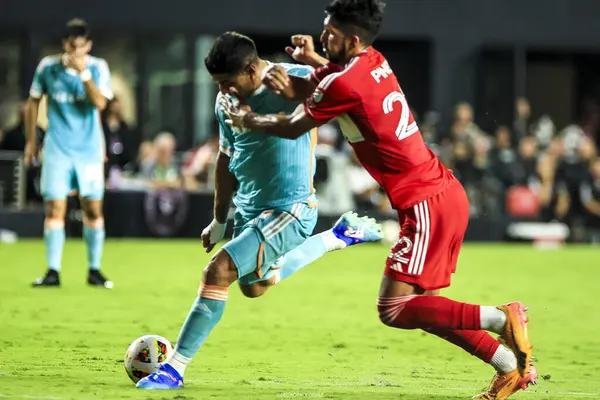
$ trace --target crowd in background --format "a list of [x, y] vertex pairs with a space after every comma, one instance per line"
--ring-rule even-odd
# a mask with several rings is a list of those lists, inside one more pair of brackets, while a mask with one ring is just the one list
[[[595, 232], [600, 229], [600, 160], [597, 147], [600, 116], [600, 107], [593, 100], [584, 105], [581, 120], [559, 130], [547, 114], [533, 120], [528, 100], [520, 98], [515, 103], [516, 118], [512, 126], [496, 126], [493, 132], [486, 132], [477, 125], [471, 105], [462, 103], [456, 105], [452, 122], [448, 127], [440, 126], [438, 115], [434, 112], [416, 115], [425, 141], [465, 186], [470, 200], [472, 217], [510, 215], [521, 218], [548, 221], [556, 220], [568, 223], [576, 237], [579, 232]], [[140, 134], [122, 119], [120, 102], [116, 98], [103, 113], [102, 120], [106, 142], [106, 172], [107, 188], [114, 190], [145, 190], [149, 188], [181, 188], [191, 191], [209, 191], [213, 189], [212, 172], [218, 148], [218, 128], [206, 142], [186, 151], [179, 151], [175, 136], [168, 132], [158, 132], [152, 140], [139, 140]], [[393, 218], [395, 213], [385, 195], [377, 184], [360, 165], [351, 149], [344, 140], [336, 124], [326, 124], [319, 129], [316, 153], [318, 158], [315, 184], [320, 201], [320, 212], [327, 215], [335, 215], [350, 209], [362, 211], [384, 218]], [[16, 127], [0, 133], [0, 150], [22, 150], [25, 143], [23, 117]], [[28, 198], [30, 202], [39, 202], [39, 172], [31, 171], [28, 180]]]

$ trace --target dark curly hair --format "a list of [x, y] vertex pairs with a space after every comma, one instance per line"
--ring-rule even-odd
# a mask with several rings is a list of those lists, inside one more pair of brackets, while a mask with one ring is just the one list
[[382, 0], [333, 0], [326, 8], [326, 14], [332, 17], [340, 26], [339, 28], [347, 35], [357, 35], [363, 43], [370, 45], [374, 42], [379, 32], [382, 23], [385, 4]]
[[243, 72], [246, 67], [250, 64], [256, 64], [258, 60], [257, 50], [254, 41], [248, 37], [237, 32], [230, 31], [224, 33], [217, 37], [205, 59], [205, 66], [210, 74], [237, 74]]

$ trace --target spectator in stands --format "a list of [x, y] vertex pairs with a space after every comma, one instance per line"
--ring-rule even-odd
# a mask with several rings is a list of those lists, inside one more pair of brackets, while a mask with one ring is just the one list
[[589, 162], [596, 156], [596, 147], [593, 141], [587, 137], [583, 136], [578, 139], [579, 144], [576, 149], [571, 149], [569, 156], [565, 156], [559, 167], [558, 175], [565, 184], [572, 200], [572, 211], [575, 216], [581, 216], [586, 213], [582, 206], [582, 202], [580, 198], [580, 187], [582, 183], [588, 175], [589, 171]]
[[332, 124], [326, 124], [318, 128], [318, 142], [315, 152], [317, 160], [316, 165], [316, 171], [314, 183], [319, 201], [319, 214], [327, 216], [338, 215], [344, 212], [355, 208], [353, 194], [350, 188], [350, 176], [352, 173], [349, 169], [349, 160], [347, 155], [337, 150], [338, 139], [340, 135], [336, 127]]
[[531, 120], [531, 107], [529, 101], [525, 97], [521, 97], [516, 99], [515, 106], [515, 120], [513, 126], [513, 130], [512, 143], [519, 143], [521, 139], [526, 136], [530, 135], [531, 127], [530, 128]]
[[[137, 146], [135, 135], [123, 118], [122, 113], [122, 107], [119, 99], [116, 96], [108, 105], [103, 114], [102, 118], [102, 122], [105, 139], [107, 160], [106, 167], [107, 172], [113, 169], [122, 170], [126, 165], [134, 160], [136, 152]], [[111, 174], [107, 173], [107, 177]]]
[[186, 190], [194, 191], [203, 187], [207, 187], [210, 180], [211, 167], [214, 163], [219, 149], [219, 133], [212, 135], [207, 142], [197, 147], [190, 151], [182, 168], [183, 185]]
[[495, 144], [490, 153], [490, 174], [501, 184], [504, 189], [507, 189], [515, 183], [514, 172], [517, 159], [517, 152], [513, 149], [512, 142], [512, 134], [507, 126], [501, 126], [497, 128], [495, 135]]
[[458, 104], [455, 108], [454, 120], [450, 129], [450, 138], [453, 143], [464, 141], [468, 142], [480, 137], [484, 136], [483, 131], [475, 123], [473, 119], [474, 118], [473, 114], [474, 114], [472, 106], [469, 103], [463, 102]]
[[580, 189], [580, 199], [584, 209], [585, 221], [585, 225], [588, 230], [590, 238], [593, 243], [600, 243], [600, 157], [596, 157], [589, 162], [589, 173], [586, 179], [581, 182]]
[[517, 160], [514, 171], [514, 184], [519, 185], [528, 186], [537, 180], [537, 166], [538, 144], [535, 138], [531, 136], [526, 136], [519, 141], [519, 146]]
[[178, 188], [182, 186], [181, 177], [174, 161], [174, 155], [176, 148], [176, 139], [170, 132], [162, 132], [154, 140], [155, 161], [144, 173], [144, 178], [150, 181], [150, 186], [157, 188]]
[[547, 154], [539, 158], [537, 166], [537, 179], [531, 187], [537, 193], [540, 207], [540, 219], [545, 222], [555, 220], [561, 221], [565, 219], [568, 213], [570, 204], [570, 197], [566, 185], [560, 178], [556, 176], [557, 166], [557, 160], [550, 155]]
[[23, 102], [19, 111], [19, 119], [17, 125], [11, 129], [5, 132], [4, 135], [0, 134], [0, 150], [13, 151], [18, 151], [23, 152], [25, 147], [26, 140], [25, 133], [25, 116], [26, 104], [27, 103]]

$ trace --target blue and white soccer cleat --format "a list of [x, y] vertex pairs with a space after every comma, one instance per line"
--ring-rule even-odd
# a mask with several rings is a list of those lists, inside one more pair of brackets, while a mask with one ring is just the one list
[[168, 364], [162, 364], [158, 371], [140, 380], [136, 385], [137, 388], [151, 390], [172, 390], [181, 389], [183, 386], [183, 378], [173, 367]]
[[377, 223], [374, 218], [364, 217], [360, 217], [355, 213], [350, 211], [343, 214], [336, 223], [332, 229], [332, 231], [337, 238], [345, 242], [347, 246], [349, 246], [365, 242], [372, 242], [381, 240], [383, 237], [382, 228], [381, 224]]

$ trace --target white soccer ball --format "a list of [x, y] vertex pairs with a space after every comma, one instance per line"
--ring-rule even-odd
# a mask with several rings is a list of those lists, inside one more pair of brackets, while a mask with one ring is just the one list
[[156, 371], [159, 367], [169, 359], [173, 350], [173, 347], [170, 341], [158, 335], [145, 335], [135, 340], [129, 347], [126, 352], [124, 363], [125, 368], [128, 375], [134, 383]]

